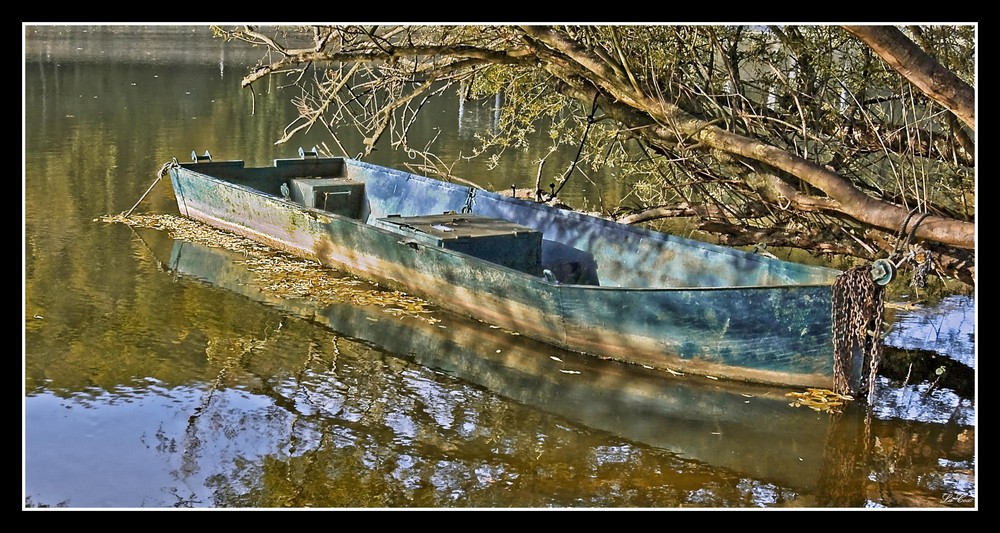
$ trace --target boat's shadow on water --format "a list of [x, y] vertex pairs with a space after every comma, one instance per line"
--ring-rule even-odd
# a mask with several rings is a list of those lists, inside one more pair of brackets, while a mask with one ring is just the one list
[[[855, 403], [839, 414], [791, 406], [785, 389], [741, 384], [686, 375], [676, 375], [559, 350], [507, 331], [437, 309], [429, 315], [388, 316], [383, 306], [346, 303], [319, 303], [315, 300], [278, 295], [260, 284], [258, 274], [248, 269], [242, 255], [218, 248], [167, 239], [155, 231], [151, 238], [171, 273], [206, 282], [328, 327], [338, 335], [358, 340], [396, 357], [401, 357], [582, 425], [698, 461], [812, 495], [803, 505], [863, 506], [870, 495], [863, 490], [875, 442], [895, 442], [895, 453], [908, 453], [927, 440], [956, 449], [955, 460], [965, 461], [973, 450], [960, 445], [975, 435], [969, 425], [975, 408], [970, 401], [919, 391], [919, 385], [893, 386], [887, 378], [880, 379], [875, 409], [867, 410]], [[908, 419], [909, 442], [901, 435], [893, 417]]]

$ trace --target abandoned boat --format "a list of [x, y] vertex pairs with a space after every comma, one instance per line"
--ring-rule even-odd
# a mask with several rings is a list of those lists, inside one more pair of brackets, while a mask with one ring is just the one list
[[791, 262], [675, 236], [352, 159], [323, 157], [300, 149], [300, 158], [276, 159], [270, 167], [245, 167], [243, 160], [217, 161], [192, 153], [192, 162], [170, 164], [170, 176], [180, 214], [398, 290], [425, 298], [434, 304], [568, 350], [673, 372], [770, 385], [831, 388], [835, 377], [831, 321], [832, 285], [841, 271]]

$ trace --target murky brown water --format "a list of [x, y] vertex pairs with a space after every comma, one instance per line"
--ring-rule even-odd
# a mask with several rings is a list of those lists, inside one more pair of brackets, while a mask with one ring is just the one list
[[[902, 315], [899, 322], [929, 326], [891, 336], [912, 355], [882, 376], [875, 409], [834, 415], [789, 407], [784, 391], [650, 374], [644, 370], [576, 356], [434, 309], [424, 312], [361, 282], [344, 288], [361, 295], [342, 302], [283, 297], [244, 254], [171, 238], [163, 231], [95, 220], [130, 209], [150, 187], [162, 163], [198, 150], [261, 165], [319, 141], [317, 136], [285, 147], [272, 144], [294, 115], [278, 88], [256, 94], [255, 115], [238, 80], [255, 59], [213, 41], [207, 29], [146, 28], [137, 44], [131, 30], [29, 27], [25, 65], [23, 496], [27, 508], [322, 507], [493, 508], [610, 507], [892, 507], [975, 508], [977, 483], [974, 393], [952, 378], [974, 364], [970, 303], [959, 300], [948, 314]], [[441, 127], [455, 152], [492, 118], [489, 108], [441, 106]], [[136, 213], [177, 214], [166, 183], [161, 183], [143, 200]], [[938, 383], [912, 379], [902, 386], [908, 370], [948, 368]], [[458, 175], [508, 185], [479, 166]], [[589, 198], [588, 185], [564, 192], [570, 198]], [[508, 163], [536, 172], [530, 156]], [[946, 340], [943, 355], [918, 350]]]

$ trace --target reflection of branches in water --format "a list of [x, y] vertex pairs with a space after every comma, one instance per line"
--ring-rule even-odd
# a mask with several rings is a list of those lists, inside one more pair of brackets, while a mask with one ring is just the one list
[[189, 496], [185, 497], [178, 494], [177, 488], [171, 487], [164, 490], [176, 498], [176, 502], [172, 506], [176, 508], [193, 508], [197, 504], [202, 503], [202, 500], [196, 499], [193, 491]]
[[[311, 369], [319, 362], [329, 370], [335, 369], [340, 355], [339, 337], [333, 336], [332, 343], [331, 359], [328, 364], [322, 359], [323, 351], [317, 351], [314, 344], [310, 343], [304, 361], [294, 374], [294, 386], [288, 396], [291, 401], [289, 412], [291, 416], [287, 441], [284, 447], [290, 457], [299, 456], [304, 457], [304, 468], [308, 471], [315, 469], [322, 470], [317, 460], [319, 454], [330, 442], [323, 431], [319, 438], [309, 439], [307, 435], [299, 435], [301, 426], [303, 433], [308, 434], [311, 426], [305, 423], [311, 418], [299, 408], [295, 399], [301, 396], [314, 413], [320, 413], [325, 410], [320, 406], [323, 402], [314, 400], [314, 393], [308, 385]], [[293, 502], [309, 501], [304, 492], [308, 486], [302, 483], [293, 483], [289, 489], [291, 493], [282, 495], [286, 502]], [[282, 478], [292, 479], [291, 462], [281, 462]], [[314, 448], [308, 449], [303, 445], [310, 440], [314, 441]], [[280, 392], [270, 390], [268, 396], [281, 397]], [[277, 467], [274, 461], [270, 461], [266, 463]], [[335, 415], [342, 411], [339, 406]]]
[[[260, 366], [276, 362], [270, 357], [242, 358], [242, 372], [249, 374], [253, 385], [246, 390], [254, 396], [267, 399], [275, 409], [255, 418], [270, 427], [264, 431], [274, 439], [260, 457], [240, 457], [229, 464], [230, 472], [210, 477], [207, 485], [213, 489], [215, 505], [283, 507], [301, 505], [317, 501], [317, 495], [308, 493], [318, 487], [324, 492], [332, 485], [345, 485], [342, 501], [350, 502], [365, 495], [357, 493], [358, 472], [372, 470], [372, 481], [385, 480], [389, 473], [367, 461], [366, 456], [386, 455], [373, 452], [385, 442], [374, 436], [378, 428], [386, 426], [386, 407], [392, 403], [384, 398], [385, 393], [397, 389], [380, 381], [379, 376], [393, 374], [377, 371], [385, 365], [382, 357], [359, 357], [356, 362], [373, 363], [366, 368], [347, 367], [336, 374], [344, 338], [323, 336], [322, 344], [310, 343], [308, 350], [281, 350], [303, 360], [285, 373], [283, 364], [278, 373], [260, 372]], [[218, 409], [218, 401], [207, 394], [204, 405], [191, 420]], [[255, 415], [242, 409], [237, 415], [240, 432], [247, 432], [246, 422]], [[363, 380], [359, 383], [342, 383], [342, 379], [352, 374]], [[192, 425], [191, 444], [197, 447], [201, 442]], [[235, 429], [223, 428], [228, 441], [236, 437]], [[331, 472], [346, 472], [345, 479], [331, 478]], [[364, 349], [364, 344], [358, 344], [356, 349]], [[339, 464], [345, 461], [354, 461], [346, 465]]]
[[[170, 455], [174, 454], [177, 450], [177, 443], [175, 439], [168, 434], [161, 424], [154, 435], [156, 443], [155, 450], [159, 453]], [[196, 492], [188, 487], [189, 496], [179, 496], [177, 487], [163, 487], [163, 491], [173, 496], [176, 500], [173, 507], [192, 507], [201, 501], [196, 498]]]
[[891, 507], [967, 507], [974, 504], [976, 476], [975, 467], [975, 428], [951, 422], [936, 424], [913, 422], [901, 424], [889, 424], [876, 420], [874, 431], [873, 454], [870, 460], [871, 470], [867, 477], [876, 483], [881, 503]]
[[[300, 395], [305, 398], [306, 402], [316, 411], [322, 411], [317, 402], [313, 402], [313, 393], [307, 385], [306, 376], [310, 374], [310, 369], [314, 364], [323, 362], [322, 357], [317, 355], [314, 345], [310, 344], [305, 360], [299, 369], [294, 375], [295, 387], [289, 396], [293, 399]], [[300, 409], [293, 409], [288, 442], [288, 453], [294, 456], [298, 451], [297, 444], [301, 441], [296, 435], [296, 428], [301, 417]], [[336, 368], [337, 361], [340, 355], [339, 338], [334, 336], [331, 343], [332, 347], [331, 360], [328, 365], [328, 371]], [[337, 411], [329, 414], [336, 416], [343, 408], [338, 407]]]
[[[830, 413], [831, 423], [824, 451], [822, 470], [818, 484], [817, 504], [823, 507], [860, 507], [864, 505], [866, 497], [865, 488], [865, 473], [862, 467], [868, 462], [871, 418], [871, 407], [859, 407], [842, 413]], [[867, 413], [859, 413], [858, 409], [864, 409]]]
[[[340, 505], [362, 502], [364, 506], [379, 506], [384, 502], [367, 500], [373, 484], [386, 482], [391, 473], [372, 461], [372, 457], [385, 456], [376, 450], [389, 440], [377, 436], [380, 427], [386, 426], [383, 409], [371, 409], [372, 405], [386, 406], [385, 392], [397, 389], [380, 381], [377, 368], [355, 368], [354, 364], [336, 372], [344, 338], [333, 338], [331, 351], [326, 349], [328, 337], [324, 337], [321, 349], [314, 342], [308, 351], [301, 351], [304, 359], [281, 380], [261, 375], [250, 390], [253, 395], [268, 398], [280, 412], [265, 415], [263, 420], [269, 424], [278, 423], [280, 434], [261, 457], [231, 462], [232, 472], [212, 477], [207, 484], [213, 488], [215, 505], [242, 507], [279, 507], [310, 506], [318, 502], [336, 502]], [[353, 384], [340, 381], [352, 374], [371, 383], [372, 391], [363, 383]], [[360, 357], [355, 362], [371, 362], [378, 368], [384, 365], [381, 357]], [[270, 357], [258, 357], [254, 359], [259, 365], [272, 361]], [[254, 368], [248, 367], [244, 371], [255, 373]]]
[[974, 428], [952, 421], [940, 423], [884, 421], [875, 416], [872, 408], [858, 405], [858, 409], [834, 416], [825, 451], [817, 498], [818, 505], [824, 507], [865, 507], [873, 504], [886, 507], [929, 507], [970, 506], [975, 500], [975, 443]]
[[200, 403], [189, 417], [184, 439], [180, 472], [180, 478], [184, 480], [198, 471], [197, 457], [203, 443], [198, 434], [198, 421], [208, 411], [216, 392], [224, 388], [228, 377], [233, 370], [245, 362], [248, 355], [252, 355], [253, 351], [264, 346], [267, 340], [266, 336], [263, 340], [238, 338], [234, 339], [210, 339], [206, 348], [206, 355], [209, 363], [221, 361], [222, 365], [215, 379], [203, 395]]

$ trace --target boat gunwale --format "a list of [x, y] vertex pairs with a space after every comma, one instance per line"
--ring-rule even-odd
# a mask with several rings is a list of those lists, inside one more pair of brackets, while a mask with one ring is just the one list
[[[815, 272], [826, 274], [831, 280], [827, 283], [802, 283], [759, 285], [705, 286], [696, 288], [716, 288], [725, 289], [730, 287], [763, 288], [794, 286], [831, 286], [834, 280], [842, 271], [834, 268], [769, 257], [729, 246], [706, 242], [648, 228], [626, 224], [613, 220], [569, 209], [563, 209], [543, 203], [511, 197], [479, 187], [473, 187], [476, 191], [475, 195], [486, 194], [491, 201], [515, 205], [519, 209], [532, 209], [568, 219], [591, 226], [599, 226], [607, 229], [635, 234], [639, 236], [663, 240], [710, 253], [751, 260], [763, 264], [779, 264], [784, 268], [805, 272]], [[470, 186], [460, 184], [351, 158], [327, 158], [329, 160], [343, 160], [345, 167], [354, 166], [397, 174], [409, 179], [414, 179], [453, 189], [469, 189]], [[275, 167], [279, 166], [278, 161], [285, 162], [299, 161], [294, 159], [280, 159], [275, 161]]]

